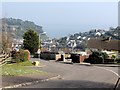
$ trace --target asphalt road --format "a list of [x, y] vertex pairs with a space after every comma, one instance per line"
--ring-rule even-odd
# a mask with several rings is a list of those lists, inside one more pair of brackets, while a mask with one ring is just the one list
[[[92, 66], [88, 66], [76, 64], [66, 64], [58, 62], [51, 61], [47, 61], [41, 60], [39, 61], [45, 66], [41, 68], [42, 67], [36, 67], [35, 69], [44, 71], [60, 75], [61, 77], [55, 80], [51, 80], [46, 82], [36, 84], [28, 86], [21, 87], [24, 88], [111, 88], [111, 90], [113, 89], [118, 79], [118, 75], [117, 77], [118, 71], [118, 67], [104, 67]], [[32, 59], [35, 60], [37, 59]], [[37, 60], [39, 60], [38, 58]]]

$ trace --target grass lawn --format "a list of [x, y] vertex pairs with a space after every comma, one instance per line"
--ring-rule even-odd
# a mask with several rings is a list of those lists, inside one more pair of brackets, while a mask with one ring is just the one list
[[120, 65], [120, 63], [115, 63], [118, 65]]
[[27, 62], [22, 62], [18, 64], [21, 66], [33, 66], [32, 62], [30, 61], [25, 61]]
[[36, 74], [40, 73], [43, 74], [47, 74], [44, 72], [40, 71], [31, 69], [27, 67], [24, 66], [33, 66], [33, 64], [29, 61], [25, 61], [27, 62], [17, 63], [19, 64], [15, 63], [3, 65], [4, 66], [0, 67], [1, 70], [2, 68], [2, 72], [0, 74], [3, 75], [9, 75], [14, 76], [28, 74]]

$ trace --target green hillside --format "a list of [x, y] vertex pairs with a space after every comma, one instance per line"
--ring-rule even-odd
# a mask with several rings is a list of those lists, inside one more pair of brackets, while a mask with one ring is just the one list
[[[32, 29], [39, 33], [43, 33], [44, 32], [42, 28], [42, 26], [37, 25], [33, 22], [29, 21], [25, 20], [27, 21], [20, 20], [22, 19], [7, 18], [3, 18], [1, 19], [0, 20], [1, 22], [2, 20], [2, 25], [6, 27], [6, 29], [5, 30], [10, 33], [11, 33], [11, 35], [15, 38], [22, 38], [23, 34], [29, 29]], [[47, 39], [47, 36], [43, 36], [46, 37]], [[4, 29], [3, 27], [2, 30]]]

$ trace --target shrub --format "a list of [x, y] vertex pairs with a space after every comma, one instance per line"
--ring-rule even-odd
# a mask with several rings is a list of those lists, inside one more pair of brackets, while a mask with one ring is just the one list
[[89, 57], [90, 58], [85, 59], [84, 62], [92, 63], [95, 64], [99, 64], [105, 62], [104, 59], [105, 61], [108, 57], [107, 53], [99, 52], [96, 51], [92, 53]]
[[13, 51], [11, 57], [12, 55], [12, 62], [16, 62], [17, 63], [27, 61], [30, 59], [30, 52], [27, 50], [22, 50], [22, 48], [19, 52]]
[[108, 57], [107, 53], [103, 52], [93, 52], [92, 55], [94, 57], [105, 59], [109, 58]]
[[21, 62], [25, 61], [24, 58], [24, 50], [21, 49], [19, 52], [21, 52], [19, 54], [20, 58], [19, 58]]
[[101, 54], [104, 59], [108, 59], [109, 56], [108, 55], [106, 52], [101, 52]]
[[30, 60], [30, 52], [28, 50], [24, 50], [24, 57], [23, 58], [25, 61]]
[[117, 58], [116, 61], [118, 63], [120, 63], [120, 58]]
[[116, 59], [116, 56], [114, 55], [113, 54], [111, 58], [113, 59]]
[[12, 62], [19, 63], [21, 61], [20, 58], [20, 52], [16, 52], [16, 51], [12, 53]]

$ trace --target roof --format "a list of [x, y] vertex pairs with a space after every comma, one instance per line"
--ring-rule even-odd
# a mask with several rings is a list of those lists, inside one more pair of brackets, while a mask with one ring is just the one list
[[120, 46], [119, 48], [120, 43], [120, 40], [112, 40], [108, 41], [110, 40], [103, 41], [102, 39], [98, 39], [92, 38], [91, 39], [87, 41], [87, 47], [90, 48], [98, 49], [111, 50], [115, 50], [120, 51]]

